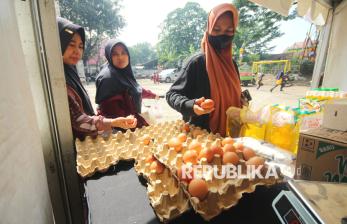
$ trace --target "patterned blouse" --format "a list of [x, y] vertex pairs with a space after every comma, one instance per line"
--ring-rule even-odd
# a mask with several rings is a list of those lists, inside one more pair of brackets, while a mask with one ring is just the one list
[[69, 106], [71, 122], [74, 136], [80, 139], [83, 139], [87, 136], [91, 136], [95, 137], [99, 134], [101, 134], [106, 131], [111, 131], [111, 119], [106, 118], [102, 116], [95, 116], [97, 115], [90, 116], [85, 113], [83, 107], [82, 100], [74, 89], [67, 84], [67, 89]]

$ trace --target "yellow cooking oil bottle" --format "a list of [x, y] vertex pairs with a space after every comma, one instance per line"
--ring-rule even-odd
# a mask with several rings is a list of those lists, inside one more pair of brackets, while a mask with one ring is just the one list
[[289, 151], [296, 154], [298, 145], [299, 133], [299, 126], [296, 121], [294, 111], [289, 107], [282, 106], [278, 105], [271, 106], [271, 115], [268, 123], [266, 132], [265, 136], [265, 140], [279, 147]]
[[249, 108], [245, 108], [245, 109], [241, 111], [240, 115], [242, 123], [240, 136], [245, 137], [252, 137], [259, 140], [264, 140], [267, 126], [267, 122], [269, 121], [270, 113], [270, 106], [267, 106], [263, 107], [257, 111], [253, 111]]

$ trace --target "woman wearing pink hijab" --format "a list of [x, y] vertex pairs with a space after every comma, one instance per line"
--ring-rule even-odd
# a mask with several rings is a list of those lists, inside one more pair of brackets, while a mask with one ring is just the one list
[[[241, 107], [241, 89], [238, 68], [235, 62], [232, 58], [232, 40], [235, 33], [238, 21], [238, 10], [231, 4], [225, 3], [215, 7], [209, 12], [207, 27], [201, 43], [202, 51], [189, 59], [187, 63], [183, 66], [182, 71], [175, 83], [171, 87], [166, 96], [168, 104], [183, 115], [183, 119], [195, 125], [206, 129], [214, 133], [219, 133], [224, 137], [226, 133], [226, 111], [230, 106]], [[204, 109], [199, 105], [199, 99], [203, 97], [206, 99], [212, 99], [214, 102], [214, 108]]]

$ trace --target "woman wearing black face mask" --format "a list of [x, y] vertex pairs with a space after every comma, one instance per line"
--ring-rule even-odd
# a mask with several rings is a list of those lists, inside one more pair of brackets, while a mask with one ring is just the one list
[[[219, 133], [224, 137], [226, 132], [226, 111], [230, 106], [241, 107], [241, 91], [238, 68], [232, 57], [232, 41], [238, 21], [238, 13], [236, 8], [231, 4], [221, 4], [212, 9], [208, 18], [207, 29], [201, 42], [202, 52], [190, 58], [183, 68], [181, 73], [166, 95], [168, 104], [183, 115], [184, 120], [213, 132], [214, 133]], [[214, 100], [214, 107], [204, 107], [200, 102], [208, 98]]]

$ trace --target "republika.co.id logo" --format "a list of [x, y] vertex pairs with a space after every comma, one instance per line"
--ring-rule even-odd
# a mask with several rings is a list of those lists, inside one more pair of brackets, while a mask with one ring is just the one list
[[212, 178], [219, 179], [253, 179], [257, 178], [262, 179], [268, 179], [272, 178], [279, 179], [278, 169], [273, 166], [268, 166], [264, 173], [264, 165], [248, 165], [244, 166], [240, 165], [226, 164], [228, 165], [223, 165], [219, 166], [215, 165], [184, 165], [181, 167], [182, 175], [183, 179], [201, 178], [208, 179]]

